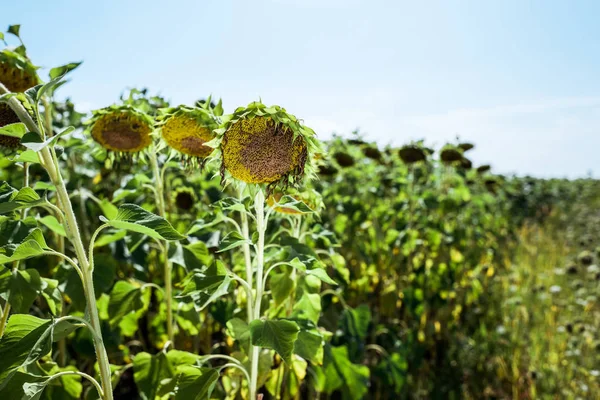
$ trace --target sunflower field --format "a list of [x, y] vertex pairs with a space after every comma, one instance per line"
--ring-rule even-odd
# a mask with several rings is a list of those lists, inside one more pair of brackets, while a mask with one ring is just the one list
[[207, 97], [187, 105], [176, 105], [141, 88], [115, 95], [115, 103], [87, 114], [77, 112], [76, 99], [61, 99], [59, 92], [78, 62], [41, 71], [20, 40], [18, 25], [12, 25], [0, 40], [16, 39], [19, 44], [0, 51], [0, 397], [4, 399], [179, 399], [559, 399], [600, 399], [600, 183], [592, 179], [552, 180], [496, 175], [488, 165], [474, 166], [468, 156], [474, 144], [457, 141], [435, 149], [422, 140], [394, 148], [367, 142], [359, 134], [322, 141], [303, 121], [280, 106], [254, 102], [225, 113], [222, 101]]

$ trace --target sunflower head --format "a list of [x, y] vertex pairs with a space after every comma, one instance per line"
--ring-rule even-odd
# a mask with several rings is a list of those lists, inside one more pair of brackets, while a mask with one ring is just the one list
[[472, 161], [464, 157], [460, 160], [460, 165], [465, 169], [471, 169], [472, 167]]
[[204, 145], [215, 138], [213, 131], [218, 127], [218, 119], [207, 108], [199, 107], [192, 108], [184, 106], [164, 110], [159, 118], [159, 123], [161, 135], [165, 142], [172, 148], [184, 155], [185, 159], [191, 161], [203, 161], [213, 152], [214, 148]]
[[349, 154], [345, 152], [341, 151], [340, 151], [333, 154], [333, 157], [339, 166], [344, 168], [354, 166], [355, 162], [354, 158]]
[[221, 162], [221, 176], [224, 181], [226, 171], [235, 179], [250, 184], [265, 184], [270, 190], [276, 186], [285, 187], [297, 185], [306, 176], [314, 176], [313, 154], [318, 150], [319, 146], [313, 130], [305, 126], [294, 116], [287, 113], [283, 108], [276, 106], [268, 107], [259, 102], [254, 102], [245, 107], [240, 107], [231, 115], [226, 118], [220, 129], [216, 130]]
[[467, 142], [461, 142], [463, 143], [459, 143], [458, 146], [463, 152], [466, 152], [474, 148], [474, 144]]
[[489, 165], [482, 165], [477, 168], [477, 172], [482, 174], [490, 171], [491, 170], [491, 166]]
[[[27, 58], [15, 52], [5, 49], [0, 52], [0, 81], [10, 92], [20, 93], [37, 85], [40, 81], [36, 71], [36, 67], [31, 64]], [[0, 127], [15, 123], [21, 122], [18, 117], [6, 103], [0, 103]], [[0, 148], [6, 148], [12, 151], [20, 146], [20, 138], [6, 135], [0, 135]]]
[[177, 208], [183, 211], [188, 211], [192, 209], [196, 201], [196, 197], [194, 191], [190, 188], [184, 187], [176, 190], [173, 196], [173, 201]]
[[378, 146], [367, 146], [362, 149], [364, 155], [369, 158], [375, 160], [379, 161], [382, 157], [382, 153], [381, 152], [377, 147]]
[[440, 158], [442, 162], [447, 164], [452, 163], [463, 160], [463, 150], [459, 147], [449, 144], [444, 146], [441, 150], [440, 154]]
[[110, 152], [114, 152], [118, 155], [132, 155], [141, 151], [150, 145], [152, 140], [150, 135], [153, 130], [153, 120], [145, 114], [129, 106], [112, 106], [98, 110], [93, 111], [93, 117], [86, 123], [89, 125], [88, 129], [91, 134], [92, 138]]
[[421, 147], [417, 145], [412, 144], [408, 145], [402, 147], [399, 151], [399, 155], [403, 162], [409, 164], [415, 163], [417, 162], [426, 160], [427, 156], [426, 150]]

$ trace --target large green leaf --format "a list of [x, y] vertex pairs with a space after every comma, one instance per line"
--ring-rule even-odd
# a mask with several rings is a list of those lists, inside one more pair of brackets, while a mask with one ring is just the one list
[[248, 324], [243, 320], [239, 318], [233, 318], [227, 322], [227, 327], [231, 336], [236, 340], [237, 340], [241, 348], [249, 355], [250, 342], [251, 342], [250, 334], [250, 330]]
[[118, 281], [114, 286], [111, 292], [108, 307], [108, 311], [110, 318], [110, 325], [117, 325], [127, 314], [133, 313], [146, 307], [143, 300], [143, 289], [139, 286], [134, 285], [126, 281]]
[[15, 313], [27, 313], [38, 295], [42, 294], [43, 289], [46, 285], [40, 276], [38, 271], [34, 269], [20, 270], [16, 270], [11, 272], [8, 268], [0, 267], [0, 293], [0, 297], [6, 299], [8, 296], [8, 301]]
[[135, 204], [123, 204], [118, 209], [117, 215], [112, 219], [105, 220], [109, 225], [118, 229], [123, 229], [144, 234], [153, 238], [171, 241], [184, 239], [185, 237], [175, 230], [169, 222], [163, 218], [150, 212]]
[[9, 318], [4, 335], [0, 341], [0, 381], [0, 391], [4, 388], [18, 369], [31, 364], [51, 351], [51, 344], [53, 340], [57, 340], [76, 329], [77, 326], [65, 321], [61, 322], [57, 329], [57, 335], [55, 335], [54, 329], [56, 325], [52, 320], [44, 320], [31, 315], [21, 314], [14, 314]]
[[323, 358], [324, 350], [323, 352], [324, 341], [323, 337], [317, 328], [308, 324], [304, 324], [298, 323], [301, 327], [298, 337], [294, 345], [294, 353], [314, 364], [321, 365], [323, 364]]
[[14, 399], [19, 400], [23, 399], [25, 394], [23, 388], [24, 384], [28, 383], [39, 382], [44, 382], [47, 378], [43, 376], [39, 376], [28, 373], [17, 371], [12, 377], [8, 383], [0, 390], [0, 398], [7, 399]]
[[330, 394], [334, 391], [340, 389], [342, 390], [346, 398], [357, 400], [363, 399], [368, 392], [368, 387], [370, 372], [368, 366], [353, 364], [348, 357], [348, 350], [345, 346], [335, 347], [326, 345], [325, 350], [325, 359], [324, 363], [326, 380], [325, 387], [326, 393]]
[[300, 298], [299, 301], [294, 304], [292, 317], [295, 319], [302, 319], [309, 320], [316, 325], [320, 317], [321, 311], [321, 298], [320, 294], [314, 293], [310, 293], [304, 292]]
[[19, 190], [13, 188], [5, 182], [0, 182], [0, 214], [6, 214], [18, 210], [35, 206], [43, 203], [47, 200], [42, 199], [31, 187], [25, 187]]
[[177, 297], [178, 299], [189, 300], [193, 301], [197, 310], [200, 311], [216, 299], [228, 293], [229, 286], [231, 279], [224, 271], [216, 265], [203, 272], [196, 270], [187, 275], [181, 284], [183, 288], [182, 292]]
[[270, 286], [273, 298], [276, 306], [281, 305], [284, 301], [288, 299], [293, 292], [295, 287], [295, 280], [293, 280], [288, 272], [284, 272], [280, 273], [272, 273], [270, 280]]
[[202, 400], [209, 399], [211, 394], [218, 379], [219, 375], [218, 371], [216, 369], [208, 368], [202, 368], [190, 366], [183, 366], [178, 368], [179, 374], [178, 373], [177, 384], [178, 388], [175, 395], [175, 400]]
[[253, 345], [272, 349], [276, 351], [287, 364], [291, 363], [294, 346], [296, 340], [300, 329], [296, 322], [288, 320], [254, 320], [249, 324], [251, 340]]
[[173, 377], [175, 372], [164, 352], [160, 352], [155, 355], [151, 355], [145, 352], [141, 352], [136, 355], [133, 361], [134, 379], [140, 394], [140, 397], [144, 400], [154, 400], [159, 390], [162, 381]]
[[0, 249], [0, 264], [6, 264], [31, 258], [40, 256], [49, 250], [42, 233], [40, 229], [36, 228], [18, 245], [16, 247], [12, 246], [5, 246]]
[[367, 337], [369, 325], [371, 321], [371, 313], [369, 307], [363, 304], [354, 309], [348, 308], [343, 311], [342, 316], [339, 323], [341, 328], [350, 335], [363, 340]]
[[39, 223], [40, 222], [47, 227], [52, 231], [64, 237], [67, 237], [66, 232], [64, 227], [54, 216], [48, 215], [41, 218], [39, 219]]

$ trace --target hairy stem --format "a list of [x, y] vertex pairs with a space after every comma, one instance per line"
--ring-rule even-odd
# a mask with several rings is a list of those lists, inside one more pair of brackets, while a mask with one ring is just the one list
[[[48, 145], [38, 152], [41, 161], [56, 189], [56, 194], [59, 201], [59, 206], [63, 211], [65, 218], [64, 224], [67, 236], [73, 246], [83, 274], [83, 287], [91, 326], [96, 333], [93, 337], [103, 390], [103, 400], [113, 400], [110, 365], [102, 337], [101, 328], [93, 283], [93, 275], [81, 237], [67, 189], [63, 180], [55, 153]], [[43, 138], [43, 133], [16, 97], [11, 97], [8, 102], [9, 105], [30, 131], [35, 132]], [[8, 93], [7, 89], [0, 83], [0, 94]]]
[[[164, 274], [165, 294], [167, 317], [167, 329], [168, 339], [175, 348], [173, 322], [172, 285], [172, 266], [168, 256], [168, 241], [163, 243], [164, 249]], [[158, 165], [157, 155], [155, 151], [150, 151], [150, 161], [153, 172], [154, 183], [154, 187], [156, 194], [156, 203], [159, 215], [164, 218], [166, 218], [166, 214], [164, 190], [164, 183]]]
[[[254, 309], [254, 319], [260, 318], [261, 314], [261, 302], [264, 290], [263, 283], [264, 261], [264, 248], [266, 224], [265, 218], [264, 207], [265, 199], [263, 191], [259, 188], [254, 200], [254, 204], [256, 216], [256, 227], [258, 234], [258, 239], [256, 245], [256, 266], [257, 270], [256, 285], [256, 295]], [[255, 400], [257, 394], [258, 368], [258, 364], [260, 353], [260, 346], [252, 346], [252, 350], [250, 359], [251, 363], [251, 377], [249, 385], [250, 395], [250, 400]]]

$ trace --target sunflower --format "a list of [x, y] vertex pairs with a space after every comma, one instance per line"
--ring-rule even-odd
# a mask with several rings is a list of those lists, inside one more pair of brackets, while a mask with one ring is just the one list
[[313, 153], [319, 149], [314, 132], [300, 123], [294, 116], [289, 114], [282, 108], [278, 106], [268, 107], [259, 102], [250, 103], [246, 108], [240, 107], [232, 115], [227, 117], [222, 127], [216, 131], [220, 140], [221, 174], [224, 181], [226, 171], [234, 178], [240, 181], [251, 184], [266, 184], [270, 188], [279, 185], [286, 187], [290, 184], [294, 185], [300, 182], [304, 176], [313, 174]]
[[193, 190], [189, 188], [184, 187], [176, 190], [173, 196], [173, 200], [177, 208], [183, 211], [188, 211], [193, 208], [196, 201], [196, 197]]
[[489, 165], [482, 165], [478, 167], [477, 170], [478, 173], [483, 173], [487, 172], [491, 170], [491, 166]]
[[214, 149], [204, 144], [209, 142], [215, 138], [213, 131], [219, 126], [216, 117], [206, 108], [192, 108], [181, 106], [180, 107], [166, 110], [160, 118], [159, 126], [160, 126], [162, 137], [169, 146], [174, 149], [193, 160], [203, 160], [211, 154]]
[[153, 129], [153, 120], [145, 114], [129, 106], [111, 106], [93, 112], [93, 116], [87, 123], [93, 139], [109, 151], [119, 154], [134, 154], [140, 152], [151, 144], [151, 133]]
[[464, 157], [460, 160], [460, 165], [465, 169], [471, 169], [472, 167], [472, 161]]
[[399, 155], [403, 162], [409, 164], [415, 163], [419, 161], [424, 161], [426, 158], [426, 153], [424, 149], [419, 146], [415, 145], [407, 145], [402, 147], [399, 151]]
[[[24, 57], [5, 48], [0, 54], [0, 81], [9, 91], [17, 93], [24, 92], [39, 83], [39, 78], [36, 72], [36, 68]], [[18, 117], [6, 103], [0, 103], [0, 127], [15, 123], [21, 122]], [[0, 135], [0, 147], [4, 147], [10, 149], [16, 149], [20, 143], [20, 138], [6, 135]]]
[[355, 163], [354, 158], [349, 154], [345, 152], [336, 152], [333, 156], [339, 166], [344, 168], [353, 166]]
[[375, 146], [367, 146], [362, 149], [364, 155], [369, 158], [375, 160], [381, 160], [382, 156], [382, 154], [379, 149]]
[[440, 159], [445, 163], [451, 163], [463, 160], [463, 150], [458, 147], [448, 144], [441, 149], [440, 155]]
[[458, 146], [463, 152], [469, 151], [475, 147], [474, 144], [467, 142], [462, 142], [464, 143], [459, 143]]

